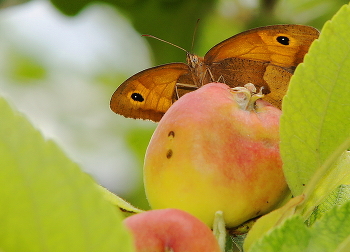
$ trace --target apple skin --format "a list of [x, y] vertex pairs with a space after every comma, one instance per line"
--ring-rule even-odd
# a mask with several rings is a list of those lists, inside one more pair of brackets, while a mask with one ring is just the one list
[[288, 194], [289, 190], [282, 171], [282, 163], [279, 151], [279, 119], [282, 112], [263, 100], [257, 100], [253, 111], [240, 109], [231, 90], [227, 85], [219, 83], [211, 83], [183, 96], [171, 106], [159, 123], [152, 137], [146, 152], [144, 167], [144, 179], [146, 194], [152, 209], [175, 208], [185, 210], [200, 219], [212, 228], [215, 211], [223, 211], [226, 227], [236, 227], [248, 220], [272, 211]]
[[166, 251], [183, 252], [221, 252], [217, 241], [212, 232], [203, 222], [186, 212], [178, 209], [162, 209], [160, 210], [152, 210], [136, 214], [125, 219], [124, 223], [133, 234], [135, 247], [137, 252], [162, 252]]

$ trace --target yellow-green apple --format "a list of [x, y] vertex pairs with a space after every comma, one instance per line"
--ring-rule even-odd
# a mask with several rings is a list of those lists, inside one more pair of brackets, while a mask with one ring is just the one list
[[194, 215], [212, 228], [215, 211], [222, 211], [227, 227], [235, 227], [250, 219], [264, 214], [274, 209], [277, 205], [289, 192], [282, 170], [282, 163], [279, 151], [279, 122], [281, 111], [260, 98], [259, 94], [252, 94], [252, 86], [230, 89], [227, 85], [219, 83], [211, 83], [185, 95], [175, 102], [160, 121], [152, 137], [146, 153], [144, 167], [144, 180], [147, 197], [152, 209], [175, 208], [184, 210]]
[[160, 210], [152, 210], [136, 214], [125, 219], [124, 223], [131, 231], [134, 238], [134, 242], [137, 252], [209, 252], [221, 252], [218, 243], [211, 230], [201, 221], [195, 217], [184, 211], [176, 209], [162, 209]]

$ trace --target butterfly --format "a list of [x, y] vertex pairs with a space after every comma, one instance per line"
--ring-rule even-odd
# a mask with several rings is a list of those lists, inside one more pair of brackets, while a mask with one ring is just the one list
[[242, 86], [248, 83], [252, 83], [258, 88], [263, 87], [264, 99], [276, 107], [281, 108], [282, 99], [287, 90], [290, 79], [298, 65], [302, 62], [311, 44], [319, 35], [319, 31], [313, 27], [301, 25], [272, 25], [248, 30], [233, 36], [212, 47], [203, 57], [187, 52], [186, 63], [169, 63], [144, 70], [130, 77], [118, 87], [111, 97], [110, 106], [111, 110], [118, 114], [131, 118], [159, 121], [172, 104], [183, 95], [211, 82], [222, 82], [231, 87]]

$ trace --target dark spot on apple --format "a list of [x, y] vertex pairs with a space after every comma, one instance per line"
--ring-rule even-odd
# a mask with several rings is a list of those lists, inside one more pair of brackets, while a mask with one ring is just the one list
[[302, 184], [302, 186], [305, 186], [305, 184]]
[[174, 131], [170, 131], [168, 134], [168, 137], [174, 137], [175, 135]]
[[173, 151], [170, 149], [169, 149], [166, 154], [167, 159], [170, 159], [172, 156], [173, 155]]
[[270, 201], [266, 201], [267, 205], [269, 202]]
[[275, 144], [274, 141], [273, 141], [270, 139], [263, 139], [262, 141], [263, 145], [267, 148], [275, 148]]
[[256, 216], [258, 216], [259, 215], [261, 211], [260, 210], [256, 212]]

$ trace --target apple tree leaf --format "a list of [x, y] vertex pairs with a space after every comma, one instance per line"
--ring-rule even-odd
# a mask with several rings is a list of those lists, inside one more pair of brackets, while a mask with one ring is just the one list
[[[349, 71], [350, 67], [350, 14], [350, 6], [345, 4], [332, 19], [326, 23], [321, 32], [320, 38], [313, 43], [302, 64], [297, 69], [291, 81], [289, 89], [283, 101], [283, 114], [281, 120], [281, 153], [284, 164], [285, 175], [293, 195], [300, 195], [308, 185], [315, 173], [323, 167], [309, 188], [309, 192], [317, 190], [318, 195], [326, 196], [339, 185], [344, 175], [348, 176], [350, 169], [346, 169], [346, 165], [341, 167], [345, 168], [340, 172], [338, 166], [334, 164], [341, 155], [350, 145], [350, 108], [349, 104], [350, 90], [348, 86], [350, 81]], [[322, 186], [321, 180], [328, 174], [328, 187]], [[339, 172], [331, 172], [337, 168]], [[319, 187], [315, 188], [318, 183]]]
[[131, 236], [121, 222], [123, 217], [120, 211], [104, 199], [96, 184], [89, 175], [81, 171], [77, 164], [71, 161], [53, 141], [44, 139], [40, 132], [33, 127], [24, 116], [12, 109], [4, 99], [0, 97], [0, 112], [1, 116], [0, 131], [0, 220], [0, 248], [7, 252], [12, 251], [95, 251], [133, 251]]
[[133, 214], [144, 212], [144, 211], [138, 208], [137, 208], [122, 198], [108, 190], [108, 189], [98, 185], [98, 187], [102, 193], [105, 199], [108, 201], [123, 212], [124, 216], [126, 216], [126, 217]]
[[344, 204], [333, 208], [325, 214], [322, 218], [315, 222], [313, 226], [307, 227], [301, 217], [297, 215], [285, 221], [283, 225], [275, 229], [253, 244], [249, 252], [260, 252], [264, 251], [275, 252], [279, 251], [288, 252], [292, 252], [296, 251], [300, 252], [313, 251], [331, 252], [338, 251], [350, 251], [348, 249], [350, 234], [350, 218], [348, 217], [350, 214], [350, 200]]
[[324, 214], [335, 206], [338, 206], [343, 204], [348, 201], [350, 201], [350, 185], [341, 185], [335, 190], [319, 205], [315, 208], [310, 217], [307, 221], [307, 225], [311, 226], [317, 219], [321, 218]]
[[296, 207], [303, 202], [305, 198], [302, 194], [291, 199], [283, 206], [259, 218], [252, 228], [249, 232], [244, 242], [244, 251], [249, 251], [250, 247], [258, 240], [266, 234], [281, 225], [289, 218], [294, 217]]

